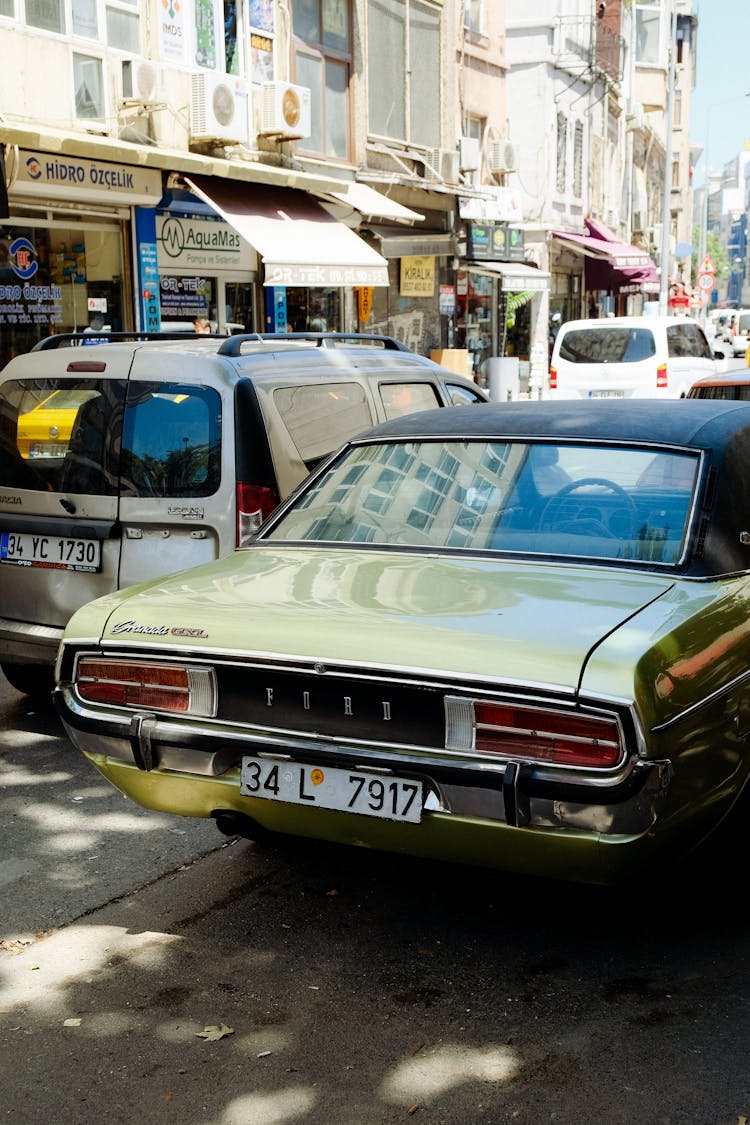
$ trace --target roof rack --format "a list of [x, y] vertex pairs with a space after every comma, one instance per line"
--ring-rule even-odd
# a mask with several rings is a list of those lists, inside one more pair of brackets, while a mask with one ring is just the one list
[[138, 340], [174, 340], [219, 339], [223, 341], [227, 339], [225, 334], [212, 334], [179, 331], [163, 332], [133, 331], [113, 332], [87, 332], [62, 333], [46, 337], [39, 341], [32, 347], [32, 351], [52, 350], [65, 346], [80, 346], [93, 342], [102, 343]]
[[303, 341], [313, 343], [318, 347], [325, 348], [348, 342], [359, 343], [367, 345], [379, 345], [385, 349], [412, 352], [407, 346], [390, 336], [373, 334], [334, 332], [303, 332], [299, 333], [257, 333], [237, 334], [225, 339], [218, 350], [218, 354], [233, 357], [240, 356], [243, 343], [267, 341], [288, 342], [293, 343]]

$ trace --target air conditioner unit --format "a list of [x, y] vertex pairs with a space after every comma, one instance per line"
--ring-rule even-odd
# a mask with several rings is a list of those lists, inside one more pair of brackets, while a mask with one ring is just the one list
[[243, 81], [230, 75], [221, 75], [208, 71], [197, 71], [191, 75], [191, 106], [190, 133], [191, 141], [198, 142], [215, 140], [230, 143], [248, 143], [249, 138], [247, 89]]
[[309, 88], [278, 81], [262, 83], [261, 92], [259, 134], [288, 140], [308, 137], [311, 132], [311, 92]]
[[121, 65], [120, 94], [122, 102], [139, 105], [152, 105], [162, 100], [162, 81], [160, 67], [152, 61], [140, 58], [123, 59]]
[[490, 145], [489, 160], [489, 169], [493, 174], [514, 172], [517, 168], [517, 147], [508, 140], [493, 140]]
[[459, 177], [459, 150], [437, 148], [429, 151], [425, 158], [425, 178], [437, 182], [458, 183]]
[[480, 141], [476, 138], [465, 136], [461, 136], [458, 143], [459, 159], [459, 167], [462, 172], [470, 172], [478, 170], [480, 166]]

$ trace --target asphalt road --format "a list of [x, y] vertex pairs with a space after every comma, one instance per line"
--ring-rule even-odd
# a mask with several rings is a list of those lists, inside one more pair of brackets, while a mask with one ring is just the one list
[[66, 1125], [163, 1125], [377, 1125], [414, 1119], [432, 1125], [557, 1122], [566, 1125], [736, 1125], [750, 1115], [750, 915], [744, 870], [746, 843], [735, 841], [671, 874], [650, 873], [638, 887], [616, 891], [528, 880], [289, 840], [261, 846], [222, 838], [212, 825], [142, 811], [118, 794], [68, 745], [51, 708], [33, 708], [0, 678], [0, 885], [0, 1122]]

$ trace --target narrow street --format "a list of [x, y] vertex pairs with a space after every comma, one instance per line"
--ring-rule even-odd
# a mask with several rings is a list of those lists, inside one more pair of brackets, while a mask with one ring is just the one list
[[598, 1125], [602, 1122], [718, 1123], [734, 1125], [750, 1112], [747, 1064], [750, 914], [746, 897], [709, 859], [618, 892], [520, 879], [291, 840], [261, 845], [222, 838], [211, 824], [147, 813], [119, 796], [68, 746], [52, 709], [35, 709], [3, 682], [0, 695], [4, 733], [0, 755], [3, 910], [0, 956], [1, 1119], [21, 1125], [51, 1120], [63, 1125], [178, 1121], [185, 1125], [352, 1125], [416, 1120], [447, 1125], [477, 1121]]

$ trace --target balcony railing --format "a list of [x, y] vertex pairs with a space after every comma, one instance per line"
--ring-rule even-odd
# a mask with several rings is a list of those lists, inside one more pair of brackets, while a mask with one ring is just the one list
[[571, 72], [583, 74], [591, 72], [592, 77], [602, 74], [615, 83], [621, 82], [623, 70], [624, 39], [595, 17], [583, 16], [562, 16], [555, 18], [553, 32], [553, 55], [556, 65]]

